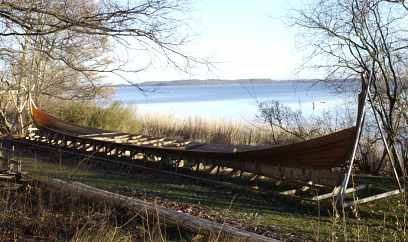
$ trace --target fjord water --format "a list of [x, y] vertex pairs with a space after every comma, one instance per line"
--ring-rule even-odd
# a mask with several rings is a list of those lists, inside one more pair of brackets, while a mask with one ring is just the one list
[[345, 92], [339, 93], [332, 87], [324, 83], [320, 83], [313, 81], [277, 81], [275, 82], [261, 83], [205, 84], [196, 85], [192, 84], [184, 85], [152, 85], [142, 86], [143, 92], [133, 86], [117, 86], [113, 100], [122, 102], [126, 104], [135, 104], [139, 112], [153, 114], [157, 113], [181, 118], [198, 117], [207, 119], [238, 120], [253, 121], [258, 113], [257, 103], [261, 101], [270, 100], [278, 101], [294, 110], [300, 110], [305, 117], [309, 117], [315, 115], [320, 115], [325, 111], [342, 110], [345, 106], [352, 107], [355, 105], [356, 93], [355, 89], [356, 85], [351, 85]]

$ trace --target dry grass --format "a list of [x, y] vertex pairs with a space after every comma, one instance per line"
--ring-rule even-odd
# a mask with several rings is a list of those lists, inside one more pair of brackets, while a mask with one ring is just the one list
[[142, 116], [138, 114], [135, 106], [124, 105], [119, 103], [113, 103], [109, 106], [103, 107], [98, 106], [94, 103], [77, 103], [64, 103], [58, 106], [50, 107], [48, 111], [52, 113], [66, 121], [86, 126], [104, 129], [114, 131], [123, 131], [133, 133], [141, 133], [153, 136], [157, 136], [178, 137], [212, 143], [243, 144], [265, 144], [276, 143], [271, 132], [274, 132], [274, 136], [279, 138], [280, 143], [288, 142], [288, 140], [294, 138], [289, 134], [287, 134], [277, 129], [273, 130], [266, 124], [259, 122], [255, 123], [243, 122], [229, 122], [217, 120], [208, 120], [201, 118], [196, 118], [178, 119], [169, 115], [145, 114]]
[[242, 144], [266, 144], [272, 142], [269, 131], [266, 126], [240, 122], [231, 122], [211, 120], [207, 120], [200, 118], [188, 118], [183, 120], [164, 115], [147, 115], [136, 118], [140, 128], [140, 132], [155, 136], [180, 137], [187, 139], [191, 139], [211, 143]]
[[163, 224], [158, 214], [150, 214], [142, 210], [134, 210], [113, 206], [103, 201], [96, 201], [87, 199], [77, 194], [68, 193], [49, 189], [44, 183], [32, 182], [19, 191], [10, 191], [0, 190], [0, 241], [70, 241], [74, 242], [93, 241], [121, 241], [125, 242], [136, 241], [156, 242], [179, 241], [194, 241], [227, 242], [231, 240], [218, 234], [205, 235], [201, 234], [193, 234], [176, 225], [168, 224]]
[[91, 201], [85, 200], [75, 195], [68, 195], [57, 192], [49, 191], [43, 187], [36, 184], [30, 184], [20, 192], [6, 191], [2, 191], [0, 198], [0, 235], [1, 241], [133, 241], [134, 238], [143, 238], [143, 233], [138, 229], [133, 229], [134, 224], [118, 229], [117, 224], [130, 216], [124, 212], [108, 206], [102, 203], [95, 203]]

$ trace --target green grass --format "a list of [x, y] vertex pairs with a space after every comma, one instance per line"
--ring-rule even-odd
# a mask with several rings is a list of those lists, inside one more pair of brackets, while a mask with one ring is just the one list
[[85, 164], [79, 167], [71, 166], [61, 166], [53, 163], [37, 161], [37, 165], [33, 164], [30, 172], [36, 176], [57, 177], [66, 180], [73, 180], [111, 191], [157, 203], [176, 210], [187, 211], [194, 215], [239, 227], [263, 234], [285, 239], [296, 238], [316, 240], [339, 240], [360, 241], [402, 240], [406, 238], [404, 233], [406, 224], [404, 217], [407, 209], [399, 196], [386, 199], [360, 206], [357, 211], [347, 211], [344, 217], [334, 217], [330, 207], [318, 209], [317, 205], [311, 205], [307, 203], [293, 202], [274, 197], [267, 198], [253, 194], [245, 193], [237, 193], [225, 188], [204, 185], [188, 179], [138, 170], [107, 171], [101, 168], [95, 169]]

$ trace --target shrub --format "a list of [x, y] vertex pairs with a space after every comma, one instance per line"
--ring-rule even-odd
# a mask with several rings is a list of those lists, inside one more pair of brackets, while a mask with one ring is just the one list
[[124, 105], [119, 102], [114, 102], [106, 107], [102, 107], [92, 102], [66, 102], [61, 105], [55, 110], [51, 110], [55, 115], [64, 120], [70, 122], [80, 125], [103, 129], [115, 131], [122, 131], [134, 133], [139, 132], [140, 128], [135, 116], [136, 112], [135, 108], [132, 106], [128, 106]]

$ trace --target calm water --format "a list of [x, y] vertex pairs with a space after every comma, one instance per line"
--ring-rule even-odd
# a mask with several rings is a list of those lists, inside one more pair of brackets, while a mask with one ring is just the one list
[[265, 84], [228, 84], [206, 85], [182, 85], [160, 86], [144, 86], [145, 91], [144, 93], [132, 86], [121, 86], [117, 87], [113, 100], [122, 102], [126, 104], [135, 104], [139, 112], [146, 113], [160, 113], [180, 118], [193, 117], [202, 117], [208, 119], [237, 120], [254, 120], [258, 111], [257, 106], [257, 102], [268, 100], [277, 100], [295, 110], [301, 110], [304, 116], [318, 115], [325, 111], [329, 110], [340, 109], [347, 105], [354, 105], [356, 95], [351, 90], [341, 94], [337, 93], [326, 85], [322, 83], [308, 82], [285, 81]]

